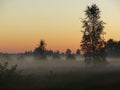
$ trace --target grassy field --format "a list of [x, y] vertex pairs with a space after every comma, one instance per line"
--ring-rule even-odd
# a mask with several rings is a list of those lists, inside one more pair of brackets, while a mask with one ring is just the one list
[[[74, 60], [62, 61], [57, 60], [53, 61], [49, 60], [45, 61], [38, 61], [34, 62], [29, 59], [31, 58], [24, 59], [26, 60], [28, 59], [31, 61], [19, 61], [19, 63], [15, 62], [15, 60], [11, 61], [8, 61], [8, 63], [1, 63], [0, 68], [0, 90], [119, 90], [120, 88], [120, 70], [118, 58], [116, 61], [109, 60], [109, 62], [102, 64], [84, 64], [80, 62], [82, 61]], [[14, 62], [14, 64], [18, 64], [18, 68], [17, 66], [13, 66], [10, 62]], [[19, 71], [20, 65], [23, 70], [22, 72]], [[30, 73], [25, 73], [28, 71]], [[9, 63], [11, 64], [9, 67]], [[43, 71], [46, 70], [46, 72]]]
[[0, 90], [119, 90], [120, 88], [119, 84], [120, 82], [120, 73], [119, 71], [107, 72], [93, 72], [89, 71], [87, 72], [74, 72], [65, 74], [57, 75], [51, 73], [51, 75], [45, 76], [44, 77], [38, 76], [28, 76], [18, 75], [16, 74], [12, 76], [13, 75], [7, 75], [3, 77], [5, 78], [0, 78]]

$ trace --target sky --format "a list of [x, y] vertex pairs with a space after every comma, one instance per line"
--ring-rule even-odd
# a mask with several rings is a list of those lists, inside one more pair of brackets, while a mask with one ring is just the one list
[[18, 53], [26, 51], [33, 51], [35, 47], [37, 47], [41, 39], [45, 40], [46, 44], [46, 48], [50, 50], [51, 49], [55, 51], [58, 50], [62, 52], [64, 52], [69, 48], [74, 52], [78, 49], [80, 48], [80, 42], [82, 38], [82, 34], [81, 30], [83, 30], [82, 25], [81, 19], [79, 18], [85, 18], [84, 12], [87, 6], [94, 4], [98, 4], [96, 5], [100, 8], [101, 14], [101, 20], [102, 20], [107, 23], [106, 24], [104, 29], [105, 33], [106, 31], [105, 40], [108, 40], [110, 38], [112, 38], [116, 40], [120, 40], [120, 31], [119, 33], [120, 27], [120, 0], [0, 0], [0, 52], [14, 53]]

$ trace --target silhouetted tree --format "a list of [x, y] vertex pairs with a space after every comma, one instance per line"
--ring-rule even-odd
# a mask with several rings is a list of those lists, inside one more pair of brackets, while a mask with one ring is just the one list
[[80, 50], [78, 49], [77, 48], [76, 55], [80, 55]]
[[71, 55], [71, 50], [69, 49], [66, 50], [66, 55]]
[[120, 41], [116, 41], [112, 39], [110, 39], [107, 41], [106, 48], [106, 49], [108, 56], [120, 56]]
[[58, 51], [57, 49], [56, 54], [58, 54], [59, 56], [60, 52], [59, 49]]
[[53, 58], [59, 59], [60, 57], [60, 53], [58, 49], [56, 52], [54, 52]]
[[44, 40], [41, 40], [39, 45], [36, 49], [35, 47], [34, 53], [38, 55], [42, 55], [41, 56], [45, 55], [46, 50], [45, 45], [46, 47], [46, 44]]
[[24, 51], [26, 52], [22, 54], [30, 56], [34, 53], [32, 51]]
[[52, 56], [53, 54], [53, 50], [47, 50], [46, 53], [46, 55]]
[[74, 54], [72, 54], [70, 49], [67, 49], [66, 52], [67, 59], [75, 59], [75, 58]]
[[84, 51], [85, 60], [98, 60], [98, 61], [103, 59], [103, 56], [105, 59], [105, 42], [103, 37], [102, 37], [105, 33], [103, 32], [104, 26], [105, 23], [101, 20], [100, 19], [100, 11], [98, 7], [99, 6], [95, 6], [97, 5], [95, 4], [92, 5], [87, 7], [87, 9], [85, 11], [86, 18], [82, 20], [83, 24], [84, 31], [83, 29], [82, 33], [83, 31], [83, 35], [81, 43], [81, 47], [82, 51]]

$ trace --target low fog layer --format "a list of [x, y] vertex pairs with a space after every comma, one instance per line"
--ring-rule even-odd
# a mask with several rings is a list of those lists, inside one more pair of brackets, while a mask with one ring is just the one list
[[60, 74], [69, 73], [73, 72], [73, 73], [77, 71], [84, 71], [101, 72], [101, 71], [103, 72], [107, 72], [117, 70], [119, 70], [120, 61], [119, 58], [107, 58], [107, 59], [106, 63], [98, 64], [100, 63], [96, 64], [88, 64], [90, 63], [86, 64], [84, 61], [84, 58], [81, 56], [77, 56], [75, 59], [71, 60], [66, 58], [65, 56], [60, 58], [61, 59], [55, 59], [52, 57], [47, 57], [47, 59], [42, 59], [36, 58], [32, 56], [25, 56], [23, 57], [13, 56], [11, 57], [6, 58], [4, 57], [5, 58], [0, 57], [0, 61], [1, 63], [8, 62], [9, 66], [16, 65], [17, 63], [18, 67], [17, 68], [21, 70], [23, 70], [22, 74], [26, 74], [29, 75], [27, 74], [43, 75], [47, 75], [52, 73], [56, 74]]

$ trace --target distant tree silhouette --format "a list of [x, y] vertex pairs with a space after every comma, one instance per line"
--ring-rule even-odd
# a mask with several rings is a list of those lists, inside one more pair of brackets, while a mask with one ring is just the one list
[[87, 7], [86, 11], [85, 9], [85, 14], [86, 18], [82, 20], [83, 24], [84, 31], [83, 29], [82, 33], [83, 31], [83, 35], [81, 43], [81, 47], [82, 51], [84, 51], [85, 60], [99, 60], [97, 61], [105, 59], [105, 42], [103, 37], [102, 37], [105, 33], [103, 32], [104, 26], [105, 23], [101, 20], [100, 19], [100, 11], [98, 7], [99, 6], [95, 6], [97, 5], [95, 4], [92, 5]]
[[30, 56], [34, 53], [31, 51], [26, 51], [22, 54]]
[[66, 52], [67, 59], [75, 59], [75, 58], [74, 54], [72, 54], [70, 49], [67, 49]]
[[46, 55], [51, 56], [52, 56], [54, 52], [52, 51], [54, 50], [47, 50], [46, 53]]
[[78, 49], [77, 48], [76, 55], [80, 55], [80, 50]]
[[58, 59], [60, 59], [60, 51], [58, 50], [55, 52], [54, 53], [53, 58]]
[[45, 55], [46, 50], [45, 45], [46, 47], [46, 44], [44, 40], [41, 40], [38, 47], [36, 49], [35, 47], [34, 53], [37, 55], [41, 55], [41, 56]]
[[71, 50], [69, 49], [66, 50], [66, 55], [71, 55]]
[[112, 39], [109, 39], [107, 42], [106, 47], [107, 55], [110, 56], [120, 56], [120, 41], [116, 41]]
[[58, 54], [59, 56], [60, 52], [59, 49], [58, 51], [57, 49], [56, 54]]

